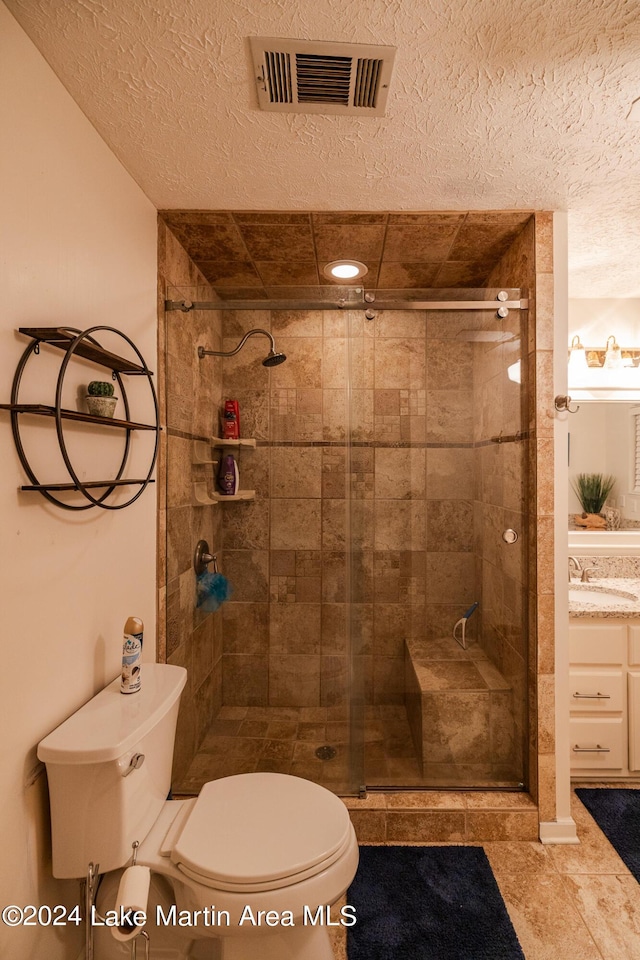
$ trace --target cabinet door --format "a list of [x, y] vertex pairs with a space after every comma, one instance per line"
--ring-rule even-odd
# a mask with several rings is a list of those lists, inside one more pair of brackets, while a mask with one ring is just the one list
[[640, 671], [634, 670], [630, 670], [628, 674], [628, 702], [629, 724], [629, 767], [630, 771], [640, 771]]
[[640, 666], [640, 627], [629, 625], [629, 666]]
[[623, 752], [624, 734], [622, 717], [606, 718], [573, 717], [570, 721], [571, 753], [571, 772], [589, 770], [621, 770], [623, 766]]

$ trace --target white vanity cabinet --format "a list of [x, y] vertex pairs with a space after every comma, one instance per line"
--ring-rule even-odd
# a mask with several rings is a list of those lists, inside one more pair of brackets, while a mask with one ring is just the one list
[[576, 777], [610, 779], [639, 776], [640, 770], [640, 627], [629, 620], [594, 618], [571, 619], [569, 630], [570, 662], [570, 726], [571, 774]]

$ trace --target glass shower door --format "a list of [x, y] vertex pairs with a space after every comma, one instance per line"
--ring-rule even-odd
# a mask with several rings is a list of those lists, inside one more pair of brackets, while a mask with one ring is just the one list
[[[516, 309], [498, 317], [495, 290], [440, 291], [445, 300], [462, 293], [464, 300], [490, 300], [491, 309], [378, 309], [372, 304], [370, 321], [362, 311], [351, 313], [350, 484], [351, 593], [350, 620], [354, 682], [352, 753], [357, 763], [359, 743], [363, 743], [364, 781], [368, 787], [518, 787], [523, 783], [526, 739], [527, 479], [528, 445], [522, 347], [523, 312]], [[379, 291], [375, 300], [391, 299]]]

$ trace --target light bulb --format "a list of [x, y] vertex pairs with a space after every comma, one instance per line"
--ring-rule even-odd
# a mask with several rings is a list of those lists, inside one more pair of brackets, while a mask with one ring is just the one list
[[572, 340], [568, 366], [569, 384], [574, 385], [583, 380], [588, 371], [588, 366], [585, 348], [581, 343], [578, 335], [575, 335]]
[[359, 268], [354, 265], [348, 264], [339, 264], [331, 268], [331, 274], [336, 277], [343, 279], [351, 279], [359, 275]]
[[327, 278], [335, 280], [353, 280], [365, 276], [368, 272], [368, 267], [364, 264], [358, 261], [352, 260], [338, 260], [326, 264], [323, 268], [323, 273]]
[[618, 369], [622, 367], [622, 357], [621, 350], [616, 341], [615, 336], [610, 335], [607, 340], [604, 364], [604, 369]]

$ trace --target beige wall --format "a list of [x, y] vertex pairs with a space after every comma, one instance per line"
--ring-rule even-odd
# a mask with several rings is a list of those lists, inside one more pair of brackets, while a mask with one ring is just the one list
[[[47, 504], [39, 494], [16, 492], [25, 479], [14, 449], [7, 412], [0, 415], [2, 549], [0, 553], [0, 599], [2, 643], [1, 697], [4, 717], [0, 768], [2, 805], [0, 895], [2, 904], [77, 902], [77, 884], [51, 879], [46, 778], [38, 773], [35, 748], [39, 740], [119, 672], [123, 622], [130, 613], [144, 618], [146, 630], [146, 657], [154, 659], [156, 488], [150, 487], [134, 505], [117, 513], [94, 508], [76, 516]], [[156, 369], [156, 211], [96, 133], [7, 10], [0, 3], [0, 79], [4, 140], [0, 155], [2, 311], [0, 315], [0, 400], [8, 403], [14, 369], [28, 340], [15, 332], [18, 326], [65, 324], [82, 328], [97, 324], [115, 325], [135, 340], [152, 369]], [[0, 926], [0, 955], [16, 960], [46, 956], [48, 960], [69, 960], [79, 953], [81, 934], [72, 927], [15, 929]], [[51, 424], [32, 425], [33, 452], [46, 479], [61, 468], [48, 444]], [[30, 398], [50, 389], [62, 355], [43, 349], [35, 381], [26, 385]], [[87, 476], [105, 466], [87, 431], [78, 446], [79, 457], [88, 450]], [[79, 364], [79, 380], [95, 379], [96, 368]]]
[[621, 348], [640, 346], [640, 299], [569, 299], [568, 304], [569, 332], [569, 342], [576, 333], [586, 347], [604, 349], [608, 335], [614, 334]]

